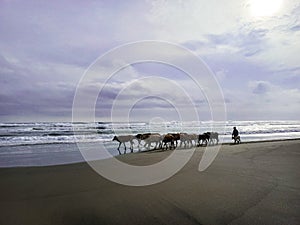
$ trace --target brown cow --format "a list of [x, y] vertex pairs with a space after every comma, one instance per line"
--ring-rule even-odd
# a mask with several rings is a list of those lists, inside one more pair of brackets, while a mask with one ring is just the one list
[[168, 135], [172, 135], [173, 136], [173, 140], [175, 143], [175, 148], [177, 148], [178, 144], [178, 140], [180, 140], [180, 133], [168, 133]]
[[167, 151], [168, 148], [168, 143], [169, 145], [169, 149], [175, 148], [174, 142], [175, 140], [174, 136], [171, 134], [167, 134], [163, 136], [162, 145], [162, 150], [165, 146]]
[[198, 146], [203, 146], [205, 142], [205, 145], [207, 145], [209, 140], [209, 136], [210, 137], [208, 133], [202, 133], [204, 134], [199, 134], [198, 137]]

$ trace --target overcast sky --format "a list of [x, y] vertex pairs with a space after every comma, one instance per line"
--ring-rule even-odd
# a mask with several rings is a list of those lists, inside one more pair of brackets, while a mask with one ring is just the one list
[[[266, 120], [271, 119], [300, 120], [300, 0], [230, 0], [222, 1], [218, 0], [152, 1], [36, 1], [0, 0], [0, 121], [70, 121], [72, 117], [72, 107], [76, 86], [86, 70], [97, 58], [113, 48], [129, 42], [145, 40], [155, 40], [171, 42], [187, 48], [203, 60], [214, 74], [224, 95], [228, 120]], [[132, 120], [149, 120], [153, 118], [176, 119], [176, 107], [172, 106], [172, 96], [181, 102], [181, 107], [190, 109], [180, 90], [173, 88], [177, 85], [182, 86], [193, 99], [201, 120], [211, 119], [208, 104], [205, 99], [205, 94], [193, 86], [193, 82], [181, 72], [169, 66], [155, 63], [146, 63], [139, 65], [132, 65], [117, 73], [106, 85], [102, 92], [96, 107], [97, 120], [109, 120], [112, 106], [117, 95], [122, 95], [118, 101], [120, 105], [133, 105], [131, 113]], [[160, 86], [146, 78], [150, 76], [163, 77], [173, 82], [159, 82]], [[135, 103], [130, 102], [131, 98], [148, 92], [150, 97]], [[122, 107], [116, 108], [118, 116], [122, 119]], [[99, 79], [107, 76], [99, 72]], [[90, 88], [98, 88], [91, 83]]]

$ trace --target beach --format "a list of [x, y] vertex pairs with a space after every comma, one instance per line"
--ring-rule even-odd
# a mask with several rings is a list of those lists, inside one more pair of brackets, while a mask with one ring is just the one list
[[[137, 187], [124, 186], [110, 181], [100, 176], [86, 163], [80, 163], [52, 166], [4, 168], [0, 168], [0, 212], [0, 224], [13, 225], [53, 224], [57, 225], [64, 224], [84, 225], [101, 224], [242, 224], [300, 224], [300, 140], [275, 141], [244, 143], [237, 145], [222, 145], [219, 153], [209, 168], [202, 172], [198, 172], [198, 165], [204, 151], [204, 147], [197, 148], [191, 160], [177, 173], [169, 179], [163, 182], [149, 186]], [[137, 153], [118, 156], [121, 161], [136, 165], [148, 165], [163, 159], [172, 152], [168, 150]]]

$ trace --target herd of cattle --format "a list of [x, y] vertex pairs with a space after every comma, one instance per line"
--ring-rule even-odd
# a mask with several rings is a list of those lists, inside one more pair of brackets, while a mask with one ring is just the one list
[[162, 135], [158, 133], [148, 133], [133, 135], [126, 135], [114, 136], [113, 141], [118, 141], [119, 143], [118, 150], [120, 155], [121, 153], [119, 149], [122, 143], [124, 146], [124, 155], [126, 152], [126, 142], [130, 143], [130, 149], [132, 153], [133, 151], [134, 140], [137, 140], [138, 144], [137, 146], [139, 150], [142, 144], [146, 149], [150, 149], [152, 146], [152, 144], [155, 144], [154, 149], [174, 149], [178, 147], [178, 142], [180, 142], [180, 147], [188, 148], [188, 147], [208, 145], [213, 145], [218, 144], [219, 140], [219, 134], [216, 132], [206, 132], [202, 134], [175, 133], [170, 133]]

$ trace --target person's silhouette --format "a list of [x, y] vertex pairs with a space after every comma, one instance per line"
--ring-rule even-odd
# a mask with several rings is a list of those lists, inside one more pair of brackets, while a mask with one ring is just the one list
[[233, 140], [234, 138], [235, 143], [238, 141], [239, 137], [239, 131], [235, 128], [237, 127], [233, 127], [232, 138]]

